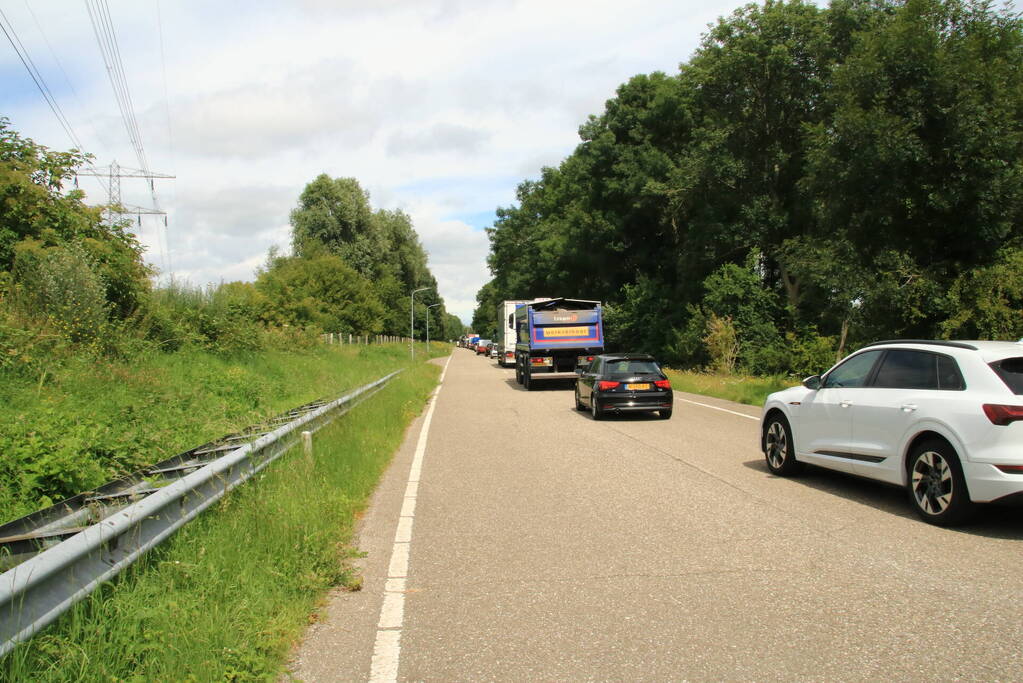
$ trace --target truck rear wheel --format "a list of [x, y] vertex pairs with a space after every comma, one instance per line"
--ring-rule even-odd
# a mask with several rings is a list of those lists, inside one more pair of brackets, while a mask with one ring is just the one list
[[523, 382], [522, 370], [519, 364], [516, 362], [515, 371], [515, 379], [518, 384], [522, 384]]
[[531, 380], [531, 373], [529, 369], [526, 369], [523, 374], [523, 385], [527, 391], [531, 391], [535, 388]]

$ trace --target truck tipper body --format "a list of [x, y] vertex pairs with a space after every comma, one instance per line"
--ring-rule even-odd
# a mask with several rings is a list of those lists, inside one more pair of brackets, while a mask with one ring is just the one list
[[515, 354], [516, 380], [528, 390], [533, 389], [537, 381], [578, 377], [578, 367], [587, 365], [592, 358], [603, 351], [604, 337], [601, 305], [599, 301], [558, 298], [527, 303], [517, 307], [514, 312], [516, 339]]
[[494, 339], [498, 352], [498, 364], [503, 367], [511, 367], [515, 365], [516, 338], [515, 311], [518, 307], [529, 303], [550, 300], [550, 297], [542, 297], [529, 300], [507, 300], [499, 304], [497, 310], [497, 324], [498, 336]]

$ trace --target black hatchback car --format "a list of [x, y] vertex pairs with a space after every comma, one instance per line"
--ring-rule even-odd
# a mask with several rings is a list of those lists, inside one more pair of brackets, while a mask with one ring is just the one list
[[598, 420], [607, 413], [643, 412], [656, 412], [661, 419], [670, 419], [673, 408], [673, 394], [669, 380], [653, 357], [646, 354], [606, 354], [596, 356], [592, 362], [579, 376], [576, 382], [575, 395], [576, 410], [589, 410], [594, 420]]

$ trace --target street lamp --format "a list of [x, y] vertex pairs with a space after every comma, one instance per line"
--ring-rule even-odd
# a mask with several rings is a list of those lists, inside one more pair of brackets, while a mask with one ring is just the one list
[[427, 353], [429, 356], [429, 309], [441, 305], [440, 303], [438, 303], [427, 306], [426, 323], [426, 347]]
[[414, 362], [414, 298], [415, 294], [421, 291], [425, 291], [431, 289], [431, 287], [425, 287], [414, 290], [411, 294], [410, 299], [410, 336], [411, 358]]

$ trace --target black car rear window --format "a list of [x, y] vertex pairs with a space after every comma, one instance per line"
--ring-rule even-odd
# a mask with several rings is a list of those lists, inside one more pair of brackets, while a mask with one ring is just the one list
[[637, 360], [618, 359], [607, 361], [604, 369], [607, 376], [630, 376], [650, 374], [660, 375], [661, 371], [656, 362], [647, 360]]
[[1015, 395], [1023, 395], [1023, 357], [1017, 357], [1000, 360], [990, 364], [990, 366], [999, 377], [1009, 388]]

